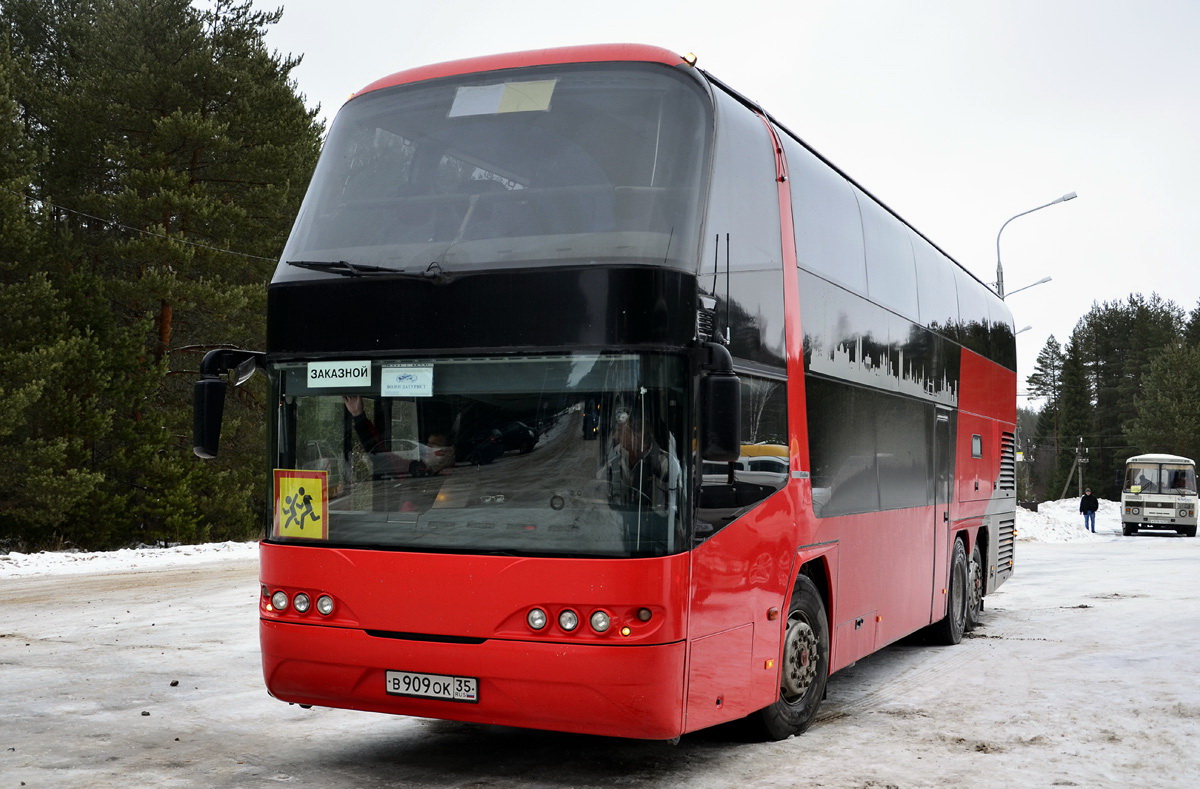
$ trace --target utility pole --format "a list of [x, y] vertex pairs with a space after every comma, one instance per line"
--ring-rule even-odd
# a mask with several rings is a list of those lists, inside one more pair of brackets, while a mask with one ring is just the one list
[[1078, 487], [1078, 496], [1082, 498], [1083, 492], [1083, 481], [1084, 471], [1082, 467], [1088, 463], [1088, 448], [1084, 447], [1081, 435], [1075, 450], [1075, 458], [1063, 488], [1058, 499], [1064, 499], [1068, 488], [1077, 468], [1079, 472], [1077, 483]]

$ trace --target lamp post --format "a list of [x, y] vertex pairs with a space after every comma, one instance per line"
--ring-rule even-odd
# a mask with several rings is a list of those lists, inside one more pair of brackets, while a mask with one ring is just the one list
[[996, 245], [997, 253], [997, 293], [1002, 299], [1005, 298], [1003, 272], [1000, 255], [1000, 237], [1005, 227], [1012, 221], [1017, 218], [1053, 205], [1073, 199], [1077, 197], [1077, 192], [1070, 192], [1048, 203], [1020, 213], [1007, 220], [1001, 227], [997, 235]]
[[1023, 290], [1031, 288], [1038, 285], [1046, 283], [1051, 281], [1053, 277], [1047, 276], [1038, 281], [1014, 290], [1009, 292], [1006, 296], [1010, 296]]

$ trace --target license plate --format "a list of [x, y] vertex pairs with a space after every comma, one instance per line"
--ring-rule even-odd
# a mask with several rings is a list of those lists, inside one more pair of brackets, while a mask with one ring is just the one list
[[393, 695], [439, 699], [458, 702], [478, 703], [478, 678], [464, 677], [397, 671], [386, 671], [386, 693]]

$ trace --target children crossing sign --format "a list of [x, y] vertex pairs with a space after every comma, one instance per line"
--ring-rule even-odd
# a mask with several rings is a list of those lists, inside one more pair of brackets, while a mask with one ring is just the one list
[[328, 526], [327, 471], [304, 471], [289, 469], [274, 469], [274, 524], [273, 533], [275, 537], [324, 540], [328, 538]]

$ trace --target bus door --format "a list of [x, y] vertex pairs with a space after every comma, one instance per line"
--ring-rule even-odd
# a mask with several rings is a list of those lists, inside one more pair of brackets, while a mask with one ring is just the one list
[[941, 592], [948, 582], [947, 575], [950, 540], [950, 504], [953, 487], [953, 446], [951, 424], [951, 411], [939, 407], [935, 412], [933, 444], [934, 455], [932, 480], [934, 487], [933, 530], [934, 534], [933, 547], [934, 552], [933, 575], [931, 582], [931, 621], [941, 620], [945, 613], [945, 597]]

